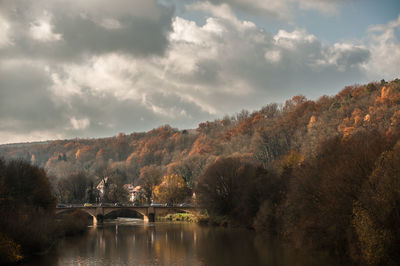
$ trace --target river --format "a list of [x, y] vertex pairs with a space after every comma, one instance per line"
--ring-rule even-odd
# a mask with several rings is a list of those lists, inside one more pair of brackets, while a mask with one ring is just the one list
[[186, 265], [227, 265], [232, 266], [241, 265], [336, 265], [330, 260], [303, 255], [274, 244], [269, 244], [259, 238], [255, 232], [244, 229], [231, 229], [218, 227], [200, 226], [196, 224], [184, 223], [170, 223], [166, 222], [146, 223], [137, 219], [120, 218], [116, 220], [106, 221], [96, 227], [89, 227], [85, 234], [66, 238], [61, 241], [47, 254], [31, 261], [27, 265], [41, 266], [46, 265], [97, 265], [101, 266], [106, 265]]

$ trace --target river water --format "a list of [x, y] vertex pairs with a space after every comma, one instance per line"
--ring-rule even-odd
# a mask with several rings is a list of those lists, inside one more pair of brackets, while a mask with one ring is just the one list
[[334, 263], [325, 258], [318, 258], [292, 251], [274, 244], [268, 244], [257, 236], [255, 232], [242, 229], [231, 229], [216, 227], [200, 226], [196, 224], [159, 222], [153, 223], [145, 223], [141, 220], [135, 219], [122, 218], [112, 221], [105, 221], [103, 225], [95, 227], [89, 227], [88, 232], [83, 235], [65, 238], [48, 254], [29, 262], [29, 265], [97, 265], [101, 266], [106, 265], [211, 265], [219, 266], [224, 265], [234, 266], [240, 265], [334, 265]]

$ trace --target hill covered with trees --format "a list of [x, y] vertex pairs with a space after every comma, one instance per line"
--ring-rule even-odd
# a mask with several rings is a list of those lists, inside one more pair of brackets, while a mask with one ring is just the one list
[[366, 85], [348, 86], [334, 96], [323, 96], [316, 101], [308, 100], [303, 96], [295, 96], [284, 104], [270, 104], [252, 113], [244, 110], [233, 116], [226, 116], [222, 119], [200, 123], [197, 129], [179, 130], [166, 125], [144, 133], [120, 134], [115, 137], [99, 139], [80, 139], [49, 141], [42, 143], [0, 145], [0, 157], [24, 159], [33, 164], [44, 168], [50, 176], [62, 178], [74, 172], [84, 171], [93, 176], [101, 167], [119, 169], [126, 172], [128, 179], [134, 182], [140, 177], [140, 171], [144, 166], [155, 165], [163, 173], [179, 173], [188, 183], [193, 184], [205, 166], [220, 156], [238, 156], [252, 158], [267, 166], [292, 151], [296, 151], [306, 158], [312, 157], [321, 141], [337, 136], [347, 137], [361, 131], [375, 130], [387, 136], [396, 134], [399, 129], [400, 111], [399, 107], [400, 95], [400, 79], [390, 82], [371, 83]]
[[142, 185], [149, 201], [152, 196], [163, 202], [181, 201], [195, 192], [197, 201], [209, 211], [210, 215], [227, 224], [252, 227], [266, 235], [282, 238], [299, 247], [327, 251], [348, 261], [359, 263], [394, 265], [399, 258], [396, 251], [400, 243], [400, 160], [400, 79], [389, 82], [384, 81], [346, 87], [335, 96], [323, 96], [314, 102], [302, 96], [296, 96], [282, 104], [270, 104], [252, 113], [245, 111], [213, 121], [201, 122], [196, 130], [178, 130], [166, 125], [145, 133], [120, 134], [113, 138], [60, 140], [43, 143], [4, 145], [0, 146], [0, 156], [7, 158], [22, 158], [45, 169], [50, 177], [54, 192], [61, 202], [81, 202], [93, 200], [94, 186], [102, 180], [108, 180], [110, 189], [108, 197], [110, 201], [118, 201], [118, 191], [125, 184]]

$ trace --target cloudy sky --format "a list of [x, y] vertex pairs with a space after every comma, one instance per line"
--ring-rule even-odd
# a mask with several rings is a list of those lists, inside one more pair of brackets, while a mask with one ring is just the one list
[[146, 131], [164, 124], [179, 128], [195, 128], [199, 122], [222, 117], [226, 114], [233, 114], [243, 109], [255, 110], [271, 102], [282, 102], [300, 93], [314, 100], [325, 94], [334, 95], [346, 85], [384, 79], [390, 80], [400, 76], [400, 1], [396, 0], [200, 0], [11, 0], [0, 0], [0, 143], [6, 143], [56, 139], [112, 136], [121, 132]]

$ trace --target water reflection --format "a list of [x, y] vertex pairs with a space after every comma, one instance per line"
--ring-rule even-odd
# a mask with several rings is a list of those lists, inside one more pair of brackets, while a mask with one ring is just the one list
[[31, 264], [36, 265], [329, 265], [329, 261], [297, 254], [278, 247], [276, 245], [268, 246], [262, 241], [257, 240], [253, 232], [245, 230], [230, 229], [211, 227], [201, 227], [195, 224], [175, 223], [154, 223], [144, 224], [141, 220], [129, 219], [119, 219], [118, 221], [106, 222], [102, 225], [90, 228], [87, 234], [78, 237], [68, 238], [61, 242], [53, 252], [39, 259]]

